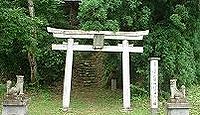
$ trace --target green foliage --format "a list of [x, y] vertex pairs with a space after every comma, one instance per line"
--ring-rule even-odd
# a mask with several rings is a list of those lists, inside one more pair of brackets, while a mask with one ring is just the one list
[[[144, 38], [143, 42], [134, 42], [135, 45], [140, 45], [144, 46], [144, 54], [131, 54], [131, 79], [134, 86], [132, 89], [139, 94], [149, 90], [149, 64], [148, 57], [157, 56], [161, 58], [159, 62], [159, 79], [160, 93], [169, 89], [169, 79], [174, 78], [178, 78], [178, 84], [183, 84], [190, 86], [200, 80], [200, 38], [200, 5], [199, 0], [178, 1], [176, 0], [155, 0], [151, 1], [139, 0], [85, 0], [81, 2], [79, 9], [78, 16], [81, 29], [88, 30], [134, 31], [150, 29], [150, 33], [149, 36]], [[30, 72], [27, 56], [27, 51], [33, 51], [37, 59], [38, 73], [38, 80], [39, 84], [53, 84], [52, 81], [61, 80], [64, 69], [64, 62], [65, 52], [51, 51], [51, 43], [61, 43], [59, 41], [49, 35], [46, 31], [46, 26], [71, 29], [65, 12], [64, 11], [64, 6], [60, 0], [34, 0], [34, 4], [36, 17], [31, 19], [28, 12], [27, 0], [0, 0], [0, 34], [1, 32], [0, 41], [0, 75], [4, 77], [8, 75], [11, 79], [16, 74], [24, 74], [28, 76]], [[105, 76], [109, 76], [111, 72], [117, 69], [119, 77], [121, 76], [120, 66], [119, 68], [120, 56], [115, 56], [111, 55], [106, 58]], [[117, 45], [118, 41], [107, 41], [107, 44]], [[33, 30], [35, 27], [35, 32], [33, 35]]]
[[[190, 85], [197, 80], [195, 80], [196, 78], [195, 71], [196, 69], [194, 65], [194, 56], [191, 45], [181, 33], [175, 29], [170, 28], [170, 31], [169, 29], [161, 30], [162, 31], [158, 30], [157, 31], [155, 34], [157, 36], [152, 36], [158, 40], [156, 44], [153, 45], [155, 45], [155, 49], [154, 55], [161, 57], [161, 63], [160, 74], [164, 77], [160, 77], [160, 80], [167, 81], [172, 78], [176, 78], [180, 80], [181, 83], [187, 83], [187, 85]], [[168, 81], [165, 85], [169, 84]]]
[[0, 85], [0, 97], [4, 97], [3, 96], [6, 91], [6, 89], [5, 85], [1, 84]]
[[115, 20], [109, 20], [107, 17], [108, 12], [109, 8], [113, 8], [113, 4], [109, 6], [109, 5], [106, 1], [102, 0], [85, 0], [87, 1], [83, 1], [80, 5], [79, 19], [81, 24], [81, 27], [86, 30], [112, 30], [117, 31], [119, 28], [118, 22]]
[[47, 20], [48, 24], [48, 26], [53, 27], [57, 28], [55, 27], [69, 28], [68, 20], [66, 18], [64, 10], [64, 4], [61, 4], [62, 0], [34, 0], [34, 5], [36, 17], [39, 17], [43, 19], [43, 20]]
[[149, 23], [150, 9], [146, 6], [142, 6], [142, 2], [141, 1], [133, 0], [124, 1], [118, 0], [111, 0], [113, 1], [107, 0], [84, 0], [80, 5], [79, 19], [81, 28], [87, 30], [108, 30], [117, 31], [120, 29], [127, 30], [131, 29], [132, 30], [138, 28], [142, 29], [147, 28]]
[[1, 39], [0, 44], [0, 56], [1, 54], [0, 62], [2, 62], [3, 69], [4, 73], [5, 73], [26, 74], [22, 72], [22, 71], [26, 72], [27, 66], [26, 52], [31, 50], [35, 50], [37, 45], [37, 43], [32, 34], [33, 32], [31, 31], [33, 27], [36, 27], [42, 23], [43, 22], [36, 18], [32, 19], [25, 14], [23, 9], [19, 8], [0, 8], [0, 16], [1, 14], [0, 21], [1, 25], [0, 26]]
[[[147, 59], [150, 57], [155, 56], [162, 58], [159, 62], [159, 85], [161, 89], [160, 92], [161, 95], [165, 95], [165, 93], [161, 91], [161, 90], [168, 91], [169, 89], [169, 80], [173, 78], [177, 78], [178, 80], [178, 84], [184, 84], [190, 87], [193, 83], [197, 83], [196, 69], [195, 64], [195, 56], [193, 52], [193, 48], [189, 41], [187, 40], [187, 36], [184, 36], [177, 28], [173, 26], [163, 27], [159, 25], [159, 26], [154, 27], [154, 32], [149, 33], [148, 39], [145, 39], [144, 46], [144, 54], [140, 55], [133, 55], [132, 59], [134, 64], [133, 65], [135, 69], [133, 70], [137, 72], [133, 74], [136, 76], [134, 76], [138, 83], [138, 79], [142, 79], [142, 83], [147, 84], [149, 84], [149, 63]], [[149, 90], [149, 87], [145, 87], [146, 90]], [[138, 62], [137, 59], [141, 59]], [[142, 85], [138, 85], [139, 88]]]
[[[117, 54], [110, 54], [109, 56], [109, 53], [106, 57], [106, 59], [104, 63], [105, 67], [104, 65], [104, 75], [103, 77], [104, 83], [106, 83], [110, 82], [111, 79], [115, 78], [119, 81], [117, 82], [122, 82], [121, 80], [121, 78], [120, 67], [121, 69], [120, 65], [121, 67], [120, 60], [120, 56]], [[104, 84], [107, 85], [108, 85], [108, 84]]]
[[185, 24], [181, 22], [181, 17], [177, 14], [173, 14], [170, 18], [174, 24], [182, 29], [186, 29], [186, 25]]
[[40, 30], [40, 34], [38, 34], [37, 38], [37, 50], [36, 54], [38, 73], [37, 79], [40, 85], [41, 84], [51, 84], [53, 80], [55, 82], [56, 82], [62, 79], [62, 78], [64, 71], [64, 59], [65, 55], [64, 51], [62, 52], [52, 51], [51, 44], [55, 43], [59, 43], [59, 41], [56, 41], [56, 38], [54, 38], [48, 34], [46, 28], [47, 26], [61, 28], [69, 28], [69, 25], [66, 18], [65, 13], [63, 7], [65, 6], [64, 5], [60, 3], [63, 1], [57, 0], [35, 0], [34, 2], [36, 17], [38, 17], [47, 23], [43, 23], [38, 29]]
[[135, 85], [131, 85], [130, 88], [131, 86], [131, 97], [140, 97], [138, 98], [143, 97], [147, 97], [149, 93], [150, 92], [147, 92], [145, 88], [142, 88]]
[[[171, 1], [165, 0], [146, 2], [148, 1], [130, 0], [112, 0], [111, 2], [104, 0], [99, 1], [97, 0], [86, 0], [81, 3], [80, 8], [79, 15], [80, 25], [82, 29], [91, 30], [114, 30], [131, 31], [142, 30], [150, 28], [151, 30], [149, 35], [147, 39], [145, 39], [143, 44], [144, 48], [144, 53], [139, 55], [133, 53], [131, 57], [132, 73], [132, 78], [135, 87], [132, 89], [134, 90], [142, 86], [145, 90], [149, 90], [149, 63], [148, 58], [154, 56], [160, 57], [161, 59], [159, 62], [159, 83], [161, 87], [160, 92], [168, 90], [169, 82], [170, 78], [177, 78], [179, 84], [184, 84], [190, 87], [193, 83], [197, 83], [197, 79], [199, 78], [199, 58], [197, 58], [199, 55], [199, 35], [198, 29], [194, 29], [199, 27], [198, 19], [200, 15], [197, 15], [199, 10], [199, 6], [200, 6], [198, 1], [177, 1], [175, 0]], [[118, 63], [112, 64], [106, 68], [107, 72], [113, 71], [112, 68], [114, 69]], [[108, 24], [115, 25], [110, 28], [107, 27]], [[112, 57], [107, 59], [110, 60], [116, 59], [116, 57]], [[107, 24], [108, 20], [111, 21]], [[114, 24], [112, 21], [116, 21]], [[144, 87], [146, 85], [148, 87]]]
[[[10, 79], [15, 79], [15, 74], [24, 74], [27, 79], [25, 80], [29, 80], [30, 71], [29, 68], [29, 63], [27, 57], [27, 51], [31, 51], [35, 54], [37, 61], [38, 70], [38, 74], [37, 79], [39, 83], [44, 84], [41, 81], [49, 82], [53, 80], [54, 81], [57, 77], [61, 78], [57, 72], [61, 72], [59, 71], [62, 70], [62, 66], [59, 66], [63, 62], [63, 58], [57, 57], [62, 55], [51, 51], [51, 44], [56, 41], [47, 33], [46, 28], [49, 25], [55, 27], [57, 27], [53, 25], [61, 26], [62, 25], [65, 29], [67, 25], [64, 15], [64, 11], [61, 10], [61, 6], [58, 1], [50, 0], [41, 1], [39, 0], [35, 0], [34, 2], [36, 17], [30, 19], [28, 11], [27, 1], [18, 1], [20, 0], [12, 1], [5, 1], [1, 0], [0, 5], [1, 6], [0, 11], [0, 16], [1, 14], [0, 21], [1, 25], [0, 26], [1, 39], [0, 44], [0, 60], [1, 64], [0, 65], [1, 69], [0, 69], [2, 76], [0, 79], [4, 79], [6, 76]], [[51, 76], [49, 77], [53, 79], [46, 80], [43, 79], [50, 78], [46, 76]], [[8, 5], [10, 7], [4, 7]], [[55, 68], [51, 68], [53, 65]], [[58, 67], [56, 68], [56, 63]]]
[[171, 15], [170, 18], [172, 20], [173, 24], [180, 28], [184, 30], [185, 28], [186, 30], [186, 26], [184, 22], [188, 20], [189, 19], [189, 15], [187, 10], [185, 6], [183, 5], [176, 5], [174, 12], [175, 13]]

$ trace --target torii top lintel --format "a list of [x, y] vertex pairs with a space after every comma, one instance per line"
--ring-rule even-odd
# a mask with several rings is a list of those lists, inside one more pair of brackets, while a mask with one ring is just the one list
[[75, 30], [71, 30], [59, 29], [48, 27], [47, 28], [48, 32], [53, 33], [53, 36], [59, 38], [74, 38], [72, 39], [80, 38], [93, 39], [94, 37], [94, 35], [104, 35], [104, 39], [108, 39], [125, 40], [142, 40], [143, 38], [143, 36], [148, 35], [149, 31], [150, 30], [143, 31], [129, 32], [125, 32], [119, 31], [121, 32], [104, 31], [91, 31]]

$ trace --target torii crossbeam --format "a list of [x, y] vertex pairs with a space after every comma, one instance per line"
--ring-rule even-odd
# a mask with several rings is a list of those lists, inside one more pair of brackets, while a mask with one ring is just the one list
[[[92, 51], [113, 52], [122, 52], [122, 56], [123, 84], [123, 109], [125, 110], [129, 110], [131, 109], [130, 98], [130, 66], [129, 61], [130, 61], [129, 57], [129, 53], [131, 52], [138, 53], [142, 53], [143, 51], [143, 47], [136, 47], [132, 44], [130, 45], [128, 41], [129, 40], [142, 40], [144, 35], [148, 35], [149, 31], [126, 32], [122, 32], [102, 31], [90, 31], [74, 30], [70, 30], [58, 29], [47, 27], [48, 32], [53, 33], [53, 37], [68, 39], [68, 43], [58, 44], [52, 44], [52, 49], [55, 50], [67, 50], [66, 60], [65, 73], [64, 79], [63, 100], [63, 109], [64, 111], [68, 111], [70, 103], [71, 83], [72, 75], [73, 55], [73, 51]], [[103, 40], [105, 39], [122, 40], [122, 44], [118, 44], [117, 46], [104, 46], [103, 44]], [[94, 43], [93, 45], [79, 45], [78, 43], [74, 42], [74, 39], [93, 39]]]

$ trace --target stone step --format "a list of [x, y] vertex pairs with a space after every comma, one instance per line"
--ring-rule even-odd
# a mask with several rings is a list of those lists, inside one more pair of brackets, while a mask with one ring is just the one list
[[94, 77], [82, 77], [81, 80], [92, 80], [92, 81], [97, 79]]
[[73, 85], [76, 86], [81, 86], [79, 87], [86, 86], [95, 86], [97, 83], [99, 79], [97, 78], [99, 75], [99, 70], [97, 70], [97, 66], [98, 67], [102, 65], [98, 60], [101, 60], [101, 56], [97, 55], [99, 54], [95, 54], [93, 55], [92, 53], [91, 57], [87, 58], [83, 57], [77, 61], [75, 61], [74, 66], [75, 69], [74, 70]]
[[84, 76], [83, 77], [85, 76], [86, 78], [88, 75], [88, 77], [92, 76], [95, 77], [97, 75], [94, 73], [78, 73], [80, 77]]
[[77, 72], [95, 72], [94, 69], [95, 68], [80, 68], [75, 70], [79, 71]]
[[93, 81], [89, 80], [85, 81], [82, 82], [84, 83], [95, 83]]

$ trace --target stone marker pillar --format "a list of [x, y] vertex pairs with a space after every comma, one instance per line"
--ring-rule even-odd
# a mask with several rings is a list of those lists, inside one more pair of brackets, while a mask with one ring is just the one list
[[160, 58], [156, 57], [151, 57], [150, 59], [149, 57], [150, 63], [150, 99], [151, 111], [151, 115], [157, 115], [158, 111], [158, 60], [160, 60]]
[[179, 91], [176, 86], [176, 81], [177, 81], [176, 79], [172, 79], [171, 78], [170, 83], [171, 96], [168, 102], [166, 107], [167, 109], [167, 115], [189, 115], [189, 104], [186, 98], [185, 94], [186, 90], [185, 92], [185, 87], [186, 86], [182, 85]]
[[111, 79], [111, 90], [116, 90], [117, 88], [117, 80], [115, 79]]
[[24, 76], [20, 75], [15, 76], [17, 77], [17, 83], [12, 87], [11, 88], [12, 84], [11, 80], [7, 81], [7, 93], [5, 97], [4, 98], [2, 105], [3, 105], [2, 114], [3, 115], [28, 115], [28, 96], [26, 96], [23, 92], [23, 87], [24, 79], [23, 81]]

